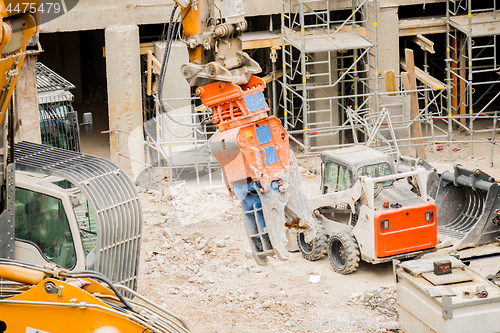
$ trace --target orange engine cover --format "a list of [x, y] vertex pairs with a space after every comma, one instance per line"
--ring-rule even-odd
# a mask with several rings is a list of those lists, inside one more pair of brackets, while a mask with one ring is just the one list
[[[375, 253], [377, 257], [384, 257], [432, 248], [437, 245], [437, 235], [436, 208], [434, 204], [429, 202], [398, 208], [378, 211], [374, 214], [375, 245]], [[426, 222], [426, 212], [432, 212], [432, 221]], [[388, 222], [382, 222], [388, 220]]]

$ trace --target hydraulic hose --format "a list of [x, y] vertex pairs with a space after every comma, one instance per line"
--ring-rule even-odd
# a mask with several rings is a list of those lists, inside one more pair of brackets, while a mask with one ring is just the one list
[[[160, 70], [159, 80], [158, 87], [158, 96], [160, 107], [162, 112], [166, 114], [170, 120], [182, 126], [193, 127], [199, 128], [200, 124], [196, 124], [184, 122], [173, 118], [170, 114], [168, 110], [166, 110], [165, 106], [162, 100], [163, 87], [165, 78], [166, 70], [171, 50], [171, 46], [173, 39], [174, 35], [173, 33], [174, 29], [173, 27], [175, 23], [174, 16], [178, 6], [176, 3], [173, 8], [171, 13], [170, 20], [167, 32], [167, 37], [165, 43], [165, 49], [162, 61], [162, 66]], [[195, 129], [193, 132], [197, 131]]]

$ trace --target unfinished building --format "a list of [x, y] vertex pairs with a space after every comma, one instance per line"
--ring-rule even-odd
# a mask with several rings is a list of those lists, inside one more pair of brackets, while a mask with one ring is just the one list
[[[244, 34], [244, 48], [261, 64], [267, 85], [266, 96], [272, 113], [281, 119], [299, 153], [314, 154], [321, 150], [363, 142], [392, 153], [401, 152], [416, 154], [414, 147], [431, 147], [434, 154], [444, 144], [451, 161], [457, 130], [469, 133], [470, 155], [474, 156], [475, 133], [492, 130], [498, 94], [497, 36], [500, 32], [499, 14], [496, 1], [446, 0], [347, 0], [341, 1], [285, 0], [269, 2], [255, 0], [244, 3], [249, 30]], [[217, 168], [206, 143], [215, 129], [202, 121], [209, 118], [209, 110], [204, 109], [180, 73], [180, 66], [188, 60], [180, 31], [169, 65], [162, 101], [171, 112], [167, 115], [159, 113], [156, 81], [164, 46], [161, 42], [173, 3], [155, 0], [148, 3], [131, 4], [121, 1], [80, 3], [64, 15], [42, 26], [40, 39], [45, 52], [39, 56], [41, 61], [75, 84], [75, 107], [80, 113], [93, 111], [97, 132], [110, 130], [109, 135], [101, 134], [82, 138], [82, 150], [103, 155], [117, 162], [135, 178], [145, 169], [160, 168], [175, 178], [182, 178], [182, 170], [211, 171]], [[405, 72], [415, 72], [416, 83], [409, 80], [405, 86]], [[177, 125], [172, 118], [194, 125], [189, 127]], [[412, 50], [415, 70], [412, 65], [407, 49]], [[109, 14], [101, 16], [94, 13], [105, 11]]]

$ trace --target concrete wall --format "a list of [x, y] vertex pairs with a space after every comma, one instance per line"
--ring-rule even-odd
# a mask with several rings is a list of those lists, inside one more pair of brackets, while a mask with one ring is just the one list
[[[80, 0], [76, 6], [70, 11], [54, 20], [46, 23], [41, 26], [41, 33], [100, 29], [104, 29], [111, 26], [130, 25], [136, 25], [164, 23], [171, 11], [173, 6], [173, 0], [137, 0], [133, 1], [127, 0], [114, 0], [110, 1], [94, 0]], [[277, 0], [270, 1], [266, 0], [245, 0], [244, 5], [245, 11], [247, 16], [252, 16], [276, 14], [281, 13], [281, 1]], [[379, 4], [383, 6], [396, 4], [397, 5], [408, 5], [441, 2], [445, 2], [442, 0], [380, 0]], [[352, 0], [339, 0], [337, 1], [330, 1], [330, 6], [332, 10], [349, 8], [352, 4]], [[222, 1], [215, 1], [219, 8], [223, 9]]]
[[[137, 0], [134, 2], [127, 0], [104, 1], [100, 0], [81, 0], [72, 10], [56, 19], [46, 23], [41, 26], [41, 33], [84, 30], [103, 29], [112, 26], [128, 25], [132, 24], [137, 25], [163, 23], [167, 20], [173, 7], [174, 0]], [[281, 1], [272, 1], [254, 0], [244, 2], [246, 14], [250, 16], [277, 14], [281, 12]], [[222, 1], [217, 1], [218, 7], [223, 9]]]

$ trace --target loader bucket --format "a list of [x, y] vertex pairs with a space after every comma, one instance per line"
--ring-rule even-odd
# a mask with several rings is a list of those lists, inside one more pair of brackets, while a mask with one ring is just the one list
[[494, 223], [495, 210], [500, 208], [500, 188], [493, 177], [477, 169], [472, 171], [466, 169], [459, 165], [455, 165], [454, 173], [447, 171], [442, 174], [435, 202], [437, 210], [438, 236], [452, 239], [453, 245], [457, 250], [474, 247], [492, 242], [500, 235], [500, 226]]

